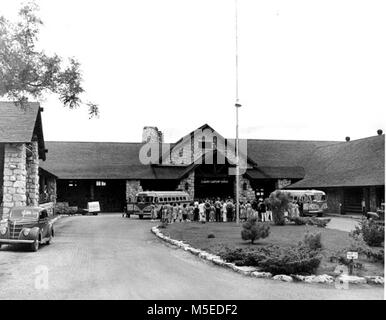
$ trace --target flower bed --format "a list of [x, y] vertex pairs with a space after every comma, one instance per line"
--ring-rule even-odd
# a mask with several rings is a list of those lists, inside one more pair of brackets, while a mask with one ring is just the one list
[[[205, 224], [193, 223], [175, 223], [167, 226], [162, 232], [174, 239], [181, 240], [195, 248], [204, 250], [215, 255], [222, 255], [227, 248], [232, 250], [237, 248], [244, 249], [255, 249], [273, 245], [281, 247], [293, 247], [298, 245], [299, 241], [302, 241], [306, 232], [320, 232], [322, 237], [323, 249], [321, 252], [321, 260], [320, 264], [316, 270], [316, 275], [325, 274], [329, 274], [333, 275], [337, 265], [336, 261], [331, 261], [330, 257], [336, 253], [350, 246], [350, 238], [347, 232], [321, 228], [314, 226], [297, 226], [293, 225], [279, 226], [271, 225], [269, 238], [261, 239], [255, 244], [251, 244], [241, 239], [241, 226], [231, 223], [209, 223]], [[361, 264], [362, 268], [354, 270], [355, 275], [362, 276], [383, 276], [383, 264], [361, 256], [357, 262]], [[216, 238], [208, 238], [208, 234], [213, 234]]]

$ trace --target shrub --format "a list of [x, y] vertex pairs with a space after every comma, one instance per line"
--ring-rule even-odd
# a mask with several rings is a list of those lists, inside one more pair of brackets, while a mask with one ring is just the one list
[[232, 250], [228, 249], [219, 255], [226, 261], [234, 263], [241, 266], [252, 266], [259, 267], [261, 271], [271, 272], [273, 274], [285, 274], [289, 275], [294, 274], [313, 274], [321, 262], [321, 257], [317, 251], [311, 250], [307, 247], [303, 245], [299, 245], [295, 247], [289, 247], [283, 248], [276, 245], [271, 245], [254, 249], [241, 249], [241, 248]]
[[288, 211], [289, 203], [289, 196], [279, 190], [273, 191], [270, 195], [268, 199], [268, 203], [272, 211], [273, 220], [276, 225], [284, 225], [285, 223], [284, 212]]
[[323, 228], [332, 220], [330, 219], [320, 219], [313, 217], [309, 218], [306, 218], [306, 224], [311, 225], [312, 225]]
[[158, 227], [158, 229], [166, 229], [168, 225], [167, 222], [162, 222]]
[[375, 247], [381, 246], [384, 241], [384, 226], [371, 219], [364, 218], [360, 221], [359, 226], [356, 226], [354, 231], [349, 234], [355, 239], [362, 237], [365, 242], [370, 246]]
[[321, 257], [318, 252], [307, 247], [303, 245], [299, 245], [295, 247], [288, 247], [284, 248], [275, 246], [270, 251], [268, 256], [264, 259], [259, 262], [259, 267], [264, 271], [269, 272], [273, 274], [284, 274], [288, 275], [295, 274], [313, 274], [318, 267], [321, 261]]
[[322, 249], [321, 237], [321, 233], [320, 232], [316, 233], [313, 233], [307, 232], [305, 235], [303, 242], [305, 246], [309, 247], [312, 250], [317, 250]]
[[302, 217], [291, 217], [290, 220], [291, 221], [295, 223], [295, 225], [305, 225], [307, 223], [307, 219]]
[[211, 239], [211, 238], [215, 238], [215, 235], [213, 233], [209, 233], [211, 234], [208, 234], [208, 238]]
[[243, 229], [241, 232], [241, 236], [243, 240], [251, 240], [252, 245], [256, 239], [257, 240], [261, 238], [265, 238], [269, 236], [270, 229], [269, 225], [264, 223], [258, 222], [258, 221], [257, 217], [252, 217], [247, 220], [243, 225]]
[[331, 220], [332, 219], [319, 219], [315, 217], [290, 217], [289, 220], [293, 222], [297, 225], [311, 225], [324, 228]]

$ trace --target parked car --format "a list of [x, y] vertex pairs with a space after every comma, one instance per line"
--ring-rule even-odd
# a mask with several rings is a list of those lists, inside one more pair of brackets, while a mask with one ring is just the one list
[[40, 244], [49, 244], [54, 236], [54, 228], [46, 209], [38, 207], [13, 207], [8, 218], [0, 221], [0, 247], [4, 244], [27, 244], [32, 251], [38, 251]]

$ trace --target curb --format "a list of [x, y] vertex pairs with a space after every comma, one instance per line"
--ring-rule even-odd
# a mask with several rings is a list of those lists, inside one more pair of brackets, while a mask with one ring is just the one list
[[245, 276], [257, 278], [269, 279], [286, 282], [294, 282], [317, 283], [331, 284], [335, 282], [353, 284], [361, 284], [384, 285], [384, 278], [379, 276], [371, 276], [361, 277], [345, 275], [341, 275], [334, 278], [334, 277], [326, 274], [305, 276], [299, 275], [277, 275], [273, 276], [270, 272], [260, 272], [256, 267], [241, 266], [237, 266], [233, 263], [225, 262], [220, 256], [212, 254], [200, 249], [195, 248], [187, 244], [182, 241], [176, 240], [164, 235], [157, 226], [150, 229], [152, 233], [165, 242], [189, 252], [194, 255], [198, 256], [200, 258], [211, 262], [216, 265], [230, 269]]

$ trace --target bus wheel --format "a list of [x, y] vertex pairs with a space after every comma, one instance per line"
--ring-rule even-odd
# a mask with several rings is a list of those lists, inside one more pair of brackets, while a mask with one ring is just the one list
[[143, 215], [139, 215], [139, 219], [143, 220], [141, 219], [143, 219]]

